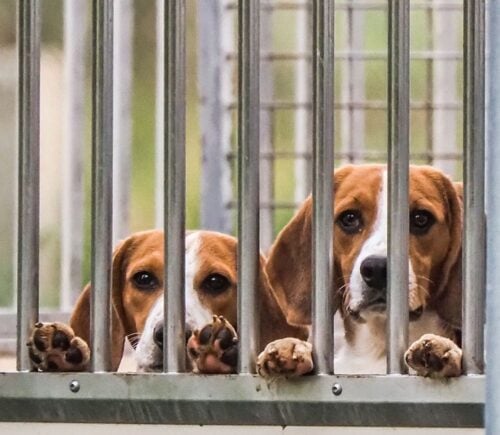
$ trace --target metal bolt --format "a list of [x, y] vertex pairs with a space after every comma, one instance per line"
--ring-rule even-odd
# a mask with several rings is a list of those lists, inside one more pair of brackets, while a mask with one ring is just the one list
[[69, 388], [71, 392], [76, 393], [80, 390], [80, 383], [76, 380], [72, 380], [69, 385]]
[[334, 395], [339, 396], [341, 394], [343, 389], [342, 388], [341, 384], [337, 383], [335, 383], [332, 388], [332, 391]]

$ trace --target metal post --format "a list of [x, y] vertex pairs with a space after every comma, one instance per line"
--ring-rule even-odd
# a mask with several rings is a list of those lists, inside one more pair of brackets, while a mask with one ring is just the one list
[[[437, 106], [448, 103], [455, 103], [457, 99], [457, 64], [453, 60], [436, 58], [432, 62], [432, 103]], [[433, 113], [432, 126], [432, 135], [433, 151], [442, 154], [452, 154], [457, 153], [456, 133], [457, 129], [457, 114], [455, 110], [436, 108]], [[457, 50], [458, 42], [458, 20], [454, 11], [437, 9], [432, 11], [433, 23], [433, 50], [442, 53], [453, 52]], [[457, 170], [456, 160], [435, 158], [432, 164], [441, 169], [447, 174], [454, 176]], [[437, 5], [442, 0], [432, 0]]]
[[113, 82], [114, 90], [113, 139], [114, 145], [113, 174], [115, 181], [113, 185], [113, 246], [121, 239], [127, 236], [129, 232], [130, 207], [131, 170], [132, 136], [132, 105], [133, 33], [134, 6], [132, 0], [122, 0], [114, 2], [115, 31], [114, 40], [114, 78]]
[[484, 137], [485, 129], [484, 106], [485, 98], [484, 88], [485, 84], [485, 7], [484, 0], [465, 0], [464, 5], [464, 218], [463, 241], [463, 280], [462, 343], [464, 372], [469, 374], [482, 372], [484, 363], [484, 342], [483, 337], [484, 315], [484, 296], [486, 279], [485, 264], [485, 206], [484, 197], [485, 141]]
[[406, 369], [403, 360], [403, 355], [407, 348], [408, 340], [409, 305], [408, 298], [408, 278], [409, 268], [408, 264], [409, 214], [408, 196], [409, 192], [409, 81], [409, 0], [389, 0], [388, 21], [389, 36], [388, 40], [389, 50], [388, 89], [388, 121], [389, 165], [388, 178], [389, 182], [388, 213], [388, 296], [387, 351], [387, 373], [403, 373]]
[[294, 195], [295, 203], [301, 204], [309, 194], [311, 190], [312, 167], [311, 160], [305, 157], [301, 157], [306, 153], [310, 153], [312, 147], [311, 134], [311, 111], [304, 106], [310, 104], [311, 96], [311, 87], [310, 85], [312, 81], [310, 60], [305, 54], [311, 49], [311, 38], [310, 33], [311, 25], [311, 14], [309, 8], [301, 8], [296, 11], [296, 49], [298, 53], [302, 53], [303, 56], [296, 61], [295, 76], [295, 101], [302, 107], [297, 107], [295, 111], [294, 134], [295, 148], [295, 152], [301, 156], [296, 158], [294, 171], [295, 177], [295, 188]]
[[488, 29], [488, 46], [489, 52], [487, 78], [488, 82], [488, 97], [487, 124], [488, 128], [487, 153], [487, 272], [487, 297], [486, 304], [487, 310], [486, 343], [486, 392], [485, 419], [486, 435], [495, 435], [500, 433], [500, 378], [498, 374], [500, 370], [500, 318], [500, 249], [500, 195], [500, 173], [498, 169], [500, 164], [500, 46], [497, 42], [500, 38], [500, 2], [490, 2], [488, 12], [489, 16]]
[[[232, 63], [225, 58], [226, 53], [233, 51], [233, 11], [227, 10], [226, 1], [198, 0], [198, 22], [199, 48], [198, 77], [200, 100], [200, 115], [202, 148], [201, 217], [202, 228], [228, 233], [232, 231], [231, 212], [228, 206], [232, 197], [231, 186], [231, 168], [226, 155], [231, 151], [231, 112], [224, 106], [231, 98], [233, 74]], [[216, 208], [213, 204], [220, 204]]]
[[92, 228], [91, 273], [92, 290], [91, 307], [92, 371], [109, 371], [111, 366], [111, 333], [110, 329], [111, 299], [112, 211], [113, 178], [112, 174], [113, 164], [113, 0], [93, 0], [93, 65], [92, 78], [93, 86], [92, 109]]
[[85, 131], [85, 47], [88, 9], [86, 0], [65, 0], [64, 5], [64, 139], [63, 145], [62, 219], [61, 248], [61, 309], [68, 312], [73, 308], [82, 286], [83, 236], [83, 222], [84, 200], [83, 174]]
[[259, 261], [259, 142], [260, 139], [259, 118], [260, 101], [259, 80], [260, 61], [259, 42], [260, 2], [255, 0], [239, 0], [238, 22], [238, 68], [239, 72], [238, 93], [238, 209], [238, 331], [240, 338], [238, 367], [240, 373], [254, 373], [258, 339], [257, 333], [258, 311], [256, 293], [258, 285]]
[[185, 371], [184, 298], [184, 289], [185, 217], [185, 5], [184, 0], [172, 0], [165, 3], [165, 57], [164, 61], [165, 81], [165, 182], [164, 186], [165, 198], [165, 277], [164, 313], [166, 313], [166, 333], [164, 337], [163, 367], [165, 372], [174, 373]]
[[17, 370], [29, 370], [31, 366], [26, 343], [33, 328], [38, 319], [39, 287], [39, 166], [40, 154], [39, 148], [40, 118], [40, 2], [36, 0], [20, 0], [19, 5], [19, 109], [18, 131], [19, 157], [18, 202], [18, 221], [17, 308]]
[[165, 86], [164, 63], [165, 51], [164, 44], [165, 40], [164, 15], [164, 10], [165, 0], [156, 0], [156, 53], [155, 102], [155, 228], [164, 228], [164, 146], [164, 138], [165, 134], [164, 129], [164, 102], [165, 93], [164, 84]]
[[315, 354], [316, 369], [319, 374], [329, 374], [333, 372], [333, 303], [332, 274], [333, 220], [332, 216], [333, 204], [333, 182], [332, 178], [334, 133], [334, 0], [314, 0], [313, 5], [313, 210], [312, 233], [312, 341]]
[[[354, 163], [361, 162], [363, 154], [365, 142], [365, 115], [363, 110], [352, 107], [351, 103], [364, 101], [365, 97], [365, 84], [364, 61], [348, 57], [344, 63], [344, 73], [342, 79], [342, 93], [343, 101], [349, 105], [347, 109], [342, 111], [342, 122], [341, 126], [342, 142], [342, 148], [348, 157], [344, 159], [344, 162]], [[353, 0], [349, 0], [347, 6], [347, 44], [346, 51], [349, 56], [354, 52], [358, 53], [363, 51], [364, 43], [364, 11], [356, 9], [356, 4]]]

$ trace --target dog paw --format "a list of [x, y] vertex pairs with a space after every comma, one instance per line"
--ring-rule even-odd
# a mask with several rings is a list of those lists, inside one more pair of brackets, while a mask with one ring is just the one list
[[35, 327], [27, 344], [32, 365], [34, 371], [80, 371], [85, 370], [90, 358], [90, 350], [86, 342], [79, 337], [75, 336], [74, 332], [70, 326], [58, 322], [50, 323], [40, 323], [35, 324]]
[[257, 372], [262, 376], [267, 378], [280, 377], [280, 376], [290, 378], [300, 376], [308, 373], [312, 371], [314, 366], [312, 354], [312, 344], [295, 338], [284, 338], [269, 343], [261, 354], [257, 357]]
[[212, 323], [205, 326], [200, 330], [195, 330], [192, 334], [187, 343], [187, 352], [193, 366], [193, 372], [197, 373], [212, 374], [227, 374], [236, 372], [236, 368], [238, 356], [238, 340], [236, 332], [232, 325], [223, 317], [214, 315]]
[[415, 370], [418, 375], [425, 376], [442, 378], [443, 377], [453, 377], [460, 376], [462, 372], [461, 359], [462, 361], [462, 350], [450, 339], [432, 334], [425, 334], [420, 339], [413, 343], [406, 352], [404, 356], [406, 362], [409, 367]]

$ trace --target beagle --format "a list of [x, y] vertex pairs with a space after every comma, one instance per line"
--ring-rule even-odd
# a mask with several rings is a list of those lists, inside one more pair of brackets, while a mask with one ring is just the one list
[[[334, 286], [336, 306], [340, 306], [335, 315], [335, 372], [341, 374], [381, 374], [386, 372], [387, 234], [387, 200], [388, 184], [386, 167], [381, 165], [350, 165], [337, 170], [334, 176]], [[405, 355], [405, 361], [418, 374], [428, 376], [458, 376], [461, 372], [460, 330], [461, 324], [461, 250], [462, 228], [462, 185], [453, 182], [439, 170], [424, 166], [410, 166], [410, 205], [409, 292], [408, 306], [410, 319], [409, 332], [411, 345]], [[291, 325], [306, 326], [311, 325], [311, 224], [312, 200], [310, 196], [278, 236], [270, 251], [266, 271], [281, 308]], [[259, 357], [259, 368], [276, 375], [281, 374], [274, 355], [290, 345], [285, 338], [270, 344]], [[266, 366], [271, 359], [272, 370]]]
[[[185, 246], [185, 302], [188, 362], [194, 371], [205, 373], [230, 373], [234, 371], [237, 361], [237, 341], [235, 327], [237, 320], [237, 243], [234, 237], [210, 231], [187, 232]], [[112, 265], [112, 370], [117, 370], [122, 357], [125, 337], [134, 346], [138, 371], [145, 372], [161, 371], [163, 358], [163, 295], [164, 239], [162, 231], [153, 230], [134, 234], [120, 243], [114, 251]], [[61, 323], [38, 323], [28, 344], [34, 370], [51, 371], [78, 371], [88, 369], [90, 357], [90, 285], [87, 285], [80, 296], [71, 317], [69, 326]], [[304, 327], [288, 325], [271, 290], [264, 268], [264, 258], [261, 258], [259, 289], [261, 343], [265, 343], [282, 337], [293, 336], [304, 340], [308, 334]]]

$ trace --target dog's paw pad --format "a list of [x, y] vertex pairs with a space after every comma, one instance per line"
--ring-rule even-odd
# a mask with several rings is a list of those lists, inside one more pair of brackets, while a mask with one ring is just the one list
[[34, 371], [79, 371], [84, 370], [90, 359], [90, 350], [86, 342], [79, 337], [76, 337], [71, 327], [62, 323], [56, 322], [52, 323], [37, 323], [27, 344], [32, 365]]
[[462, 358], [462, 351], [453, 341], [445, 337], [432, 334], [425, 334], [418, 340], [414, 342], [406, 352], [404, 356], [406, 364], [411, 368], [419, 375], [433, 377], [453, 377], [460, 376], [462, 372], [461, 362]]
[[267, 378], [278, 377], [285, 377], [289, 378], [303, 375], [312, 371], [314, 366], [312, 355], [312, 344], [295, 338], [284, 338], [269, 343], [261, 354], [257, 357], [257, 372], [262, 376]]
[[193, 366], [194, 372], [209, 374], [226, 374], [235, 372], [238, 358], [238, 341], [236, 332], [232, 325], [222, 316], [213, 316], [213, 322], [207, 325], [200, 330], [195, 330], [192, 334], [187, 343], [187, 352]]

